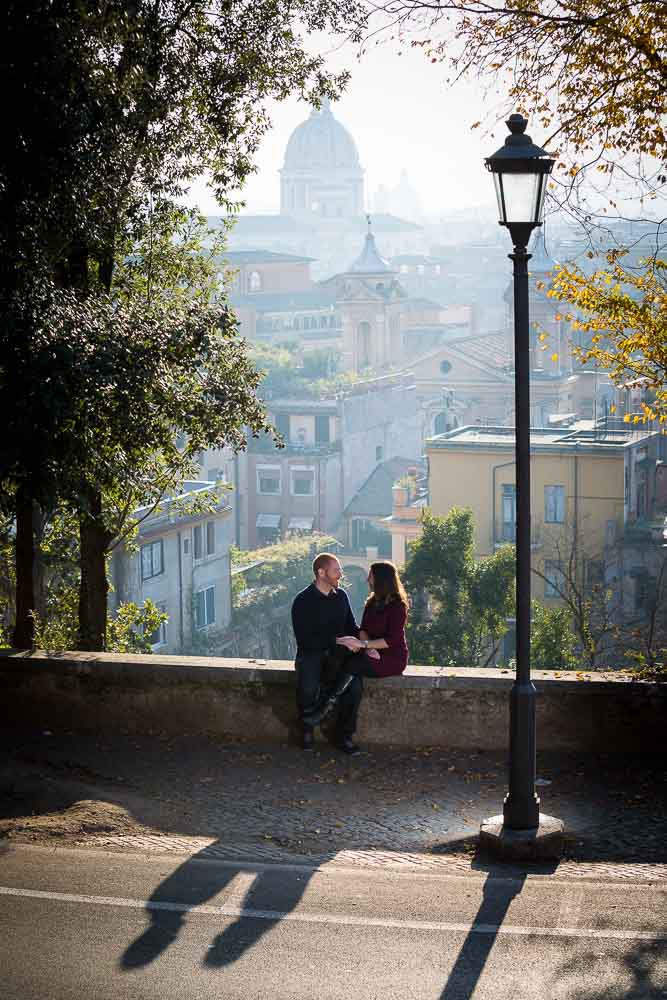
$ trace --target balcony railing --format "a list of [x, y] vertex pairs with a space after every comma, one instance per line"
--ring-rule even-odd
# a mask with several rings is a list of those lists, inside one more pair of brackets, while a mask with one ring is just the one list
[[258, 438], [250, 438], [248, 442], [248, 449], [250, 453], [273, 454], [277, 456], [281, 454], [288, 455], [327, 456], [341, 451], [341, 441], [307, 443], [297, 442], [285, 442], [284, 448], [277, 448], [272, 439], [268, 435]]

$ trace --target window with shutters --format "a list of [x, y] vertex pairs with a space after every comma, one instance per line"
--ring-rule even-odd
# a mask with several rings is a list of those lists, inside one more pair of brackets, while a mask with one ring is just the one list
[[281, 493], [281, 471], [280, 466], [262, 466], [257, 468], [257, 492], [264, 495], [277, 495]]
[[545, 506], [545, 523], [564, 523], [565, 519], [565, 487], [561, 485], [546, 485], [544, 488]]
[[203, 534], [202, 525], [196, 525], [193, 530], [193, 542], [194, 560], [200, 560], [203, 556]]
[[[167, 622], [163, 620], [150, 637], [150, 643], [152, 647], [167, 645]], [[155, 605], [160, 613], [166, 613], [166, 603], [162, 602], [159, 602]]]
[[544, 594], [545, 598], [562, 598], [565, 593], [565, 578], [561, 561], [551, 560], [546, 560], [544, 566], [545, 585], [544, 590]]
[[201, 629], [215, 623], [215, 586], [214, 586], [195, 592], [195, 628]]
[[161, 540], [141, 546], [141, 572], [142, 580], [146, 580], [161, 574], [164, 568], [163, 561], [163, 541]]
[[291, 494], [297, 496], [310, 496], [314, 494], [314, 470], [302, 469], [293, 469], [291, 472]]
[[330, 420], [329, 416], [317, 415], [315, 418], [315, 437], [316, 443], [330, 443]]
[[503, 484], [502, 489], [502, 501], [501, 514], [502, 518], [501, 527], [501, 539], [504, 541], [514, 542], [516, 539], [516, 486], [513, 484]]

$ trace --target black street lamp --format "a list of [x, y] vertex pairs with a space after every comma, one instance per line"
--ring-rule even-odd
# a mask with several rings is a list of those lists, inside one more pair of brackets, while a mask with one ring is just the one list
[[501, 224], [509, 229], [515, 251], [508, 256], [513, 261], [514, 291], [515, 419], [516, 431], [516, 674], [510, 697], [510, 746], [509, 791], [504, 803], [503, 817], [494, 817], [482, 823], [481, 842], [507, 856], [552, 856], [562, 849], [562, 823], [540, 814], [540, 802], [535, 790], [536, 768], [535, 689], [530, 672], [531, 552], [530, 465], [530, 395], [528, 263], [527, 245], [534, 229], [542, 224], [542, 212], [548, 178], [555, 160], [524, 133], [528, 122], [519, 114], [512, 114], [506, 124], [510, 131], [504, 145], [484, 162], [494, 178]]

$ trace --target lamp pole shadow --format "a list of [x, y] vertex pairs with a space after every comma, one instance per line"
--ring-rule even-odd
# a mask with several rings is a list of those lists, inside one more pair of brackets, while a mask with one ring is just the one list
[[514, 899], [521, 893], [525, 882], [525, 875], [512, 879], [502, 879], [494, 878], [488, 875], [483, 888], [483, 899], [459, 952], [446, 984], [440, 996], [440, 1000], [469, 1000], [473, 995], [482, 975], [500, 928]]

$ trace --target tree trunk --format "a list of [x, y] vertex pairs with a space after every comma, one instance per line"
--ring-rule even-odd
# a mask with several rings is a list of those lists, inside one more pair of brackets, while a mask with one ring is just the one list
[[46, 613], [46, 572], [42, 548], [45, 528], [46, 518], [40, 505], [33, 503], [33, 541], [34, 547], [33, 570], [33, 579], [35, 608], [39, 621], [44, 621]]
[[31, 612], [35, 609], [34, 568], [35, 557], [34, 538], [33, 503], [25, 491], [19, 490], [16, 503], [16, 534], [15, 557], [16, 579], [16, 615], [15, 626], [12, 636], [12, 645], [19, 649], [33, 649], [36, 627]]
[[89, 651], [104, 651], [106, 642], [107, 606], [108, 583], [106, 572], [106, 559], [110, 537], [102, 521], [102, 500], [100, 491], [90, 491], [88, 498], [88, 509], [80, 512], [80, 544], [81, 576], [79, 596], [79, 624], [78, 649]]

